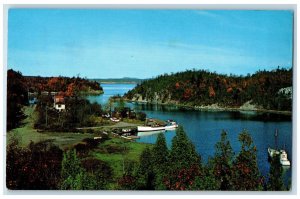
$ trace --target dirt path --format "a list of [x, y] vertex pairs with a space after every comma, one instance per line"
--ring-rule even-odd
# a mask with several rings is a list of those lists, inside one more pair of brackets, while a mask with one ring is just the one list
[[78, 130], [91, 129], [106, 129], [121, 128], [136, 127], [140, 124], [136, 124], [124, 122], [119, 122], [113, 125], [105, 126], [87, 127], [77, 128]]

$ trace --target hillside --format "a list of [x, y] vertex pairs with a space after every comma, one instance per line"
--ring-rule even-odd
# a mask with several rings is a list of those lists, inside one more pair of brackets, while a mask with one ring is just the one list
[[95, 95], [101, 94], [103, 93], [103, 89], [99, 83], [99, 82], [94, 81], [90, 81], [90, 80], [78, 77], [71, 77], [73, 78], [60, 76], [58, 77], [50, 77], [30, 76], [24, 76], [24, 79], [29, 92], [41, 92], [46, 91], [53, 92], [51, 91], [65, 93], [65, 95], [69, 95], [70, 96], [75, 94], [76, 93]]
[[146, 80], [125, 94], [124, 98], [131, 101], [140, 101], [152, 103], [174, 104], [190, 106], [197, 108], [211, 108], [215, 109], [224, 108], [239, 108], [245, 110], [251, 110], [264, 109], [269, 110], [292, 111], [292, 93], [287, 91], [292, 91], [292, 69], [282, 69], [278, 68], [277, 70], [267, 71], [259, 71], [252, 75], [243, 76], [225, 75], [215, 73], [203, 70], [189, 70], [182, 72], [161, 75], [153, 79]]

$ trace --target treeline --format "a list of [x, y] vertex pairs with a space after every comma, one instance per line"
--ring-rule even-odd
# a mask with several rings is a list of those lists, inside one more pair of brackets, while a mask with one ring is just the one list
[[216, 145], [215, 155], [209, 160], [207, 164], [203, 164], [201, 160], [201, 156], [197, 154], [194, 146], [181, 127], [176, 132], [176, 134], [172, 141], [172, 145], [170, 151], [167, 147], [164, 134], [159, 134], [156, 143], [153, 148], [146, 148], [141, 154], [139, 163], [134, 166], [129, 168], [123, 176], [118, 182], [120, 189], [131, 190], [222, 190], [241, 191], [286, 190], [290, 188], [284, 186], [283, 179], [283, 172], [279, 161], [279, 157], [272, 159], [269, 178], [265, 179], [261, 174], [257, 165], [257, 159], [256, 148], [250, 135], [245, 130], [239, 135], [239, 139], [241, 146], [239, 153], [235, 155], [227, 137], [227, 133], [223, 131], [221, 135], [221, 140]]
[[103, 92], [103, 89], [98, 82], [78, 77], [71, 77], [73, 78], [60, 76], [58, 77], [50, 77], [30, 76], [25, 76], [25, 79], [27, 87], [29, 92], [35, 92], [40, 93], [44, 91], [51, 92], [63, 92], [68, 96], [72, 96], [76, 94], [77, 93], [86, 93], [84, 92], [91, 94], [96, 93], [94, 94], [99, 94]]
[[115, 179], [113, 172], [112, 167], [104, 161], [89, 156], [90, 152], [103, 143], [92, 139], [85, 140], [86, 144], [76, 146], [66, 151], [62, 151], [50, 141], [45, 141], [37, 143], [31, 143], [28, 148], [23, 148], [19, 147], [16, 140], [12, 140], [7, 147], [6, 184], [9, 189], [23, 190], [50, 189], [75, 190], [93, 190], [108, 189], [129, 190], [207, 190], [258, 191], [266, 190], [273, 191], [282, 191], [291, 189], [283, 184], [283, 171], [279, 161], [279, 157], [272, 159], [268, 180], [261, 175], [257, 165], [257, 159], [256, 148], [250, 135], [244, 131], [239, 135], [239, 140], [241, 144], [241, 150], [235, 155], [225, 132], [222, 132], [220, 141], [215, 146], [215, 155], [205, 164], [201, 161], [201, 157], [196, 151], [194, 146], [181, 127], [176, 132], [176, 134], [172, 141], [172, 145], [170, 149], [167, 148], [166, 142], [164, 134], [159, 134], [156, 142], [154, 146], [143, 151], [138, 162], [132, 161], [125, 162], [123, 175], [119, 178]]
[[[292, 69], [277, 68], [276, 70], [268, 71], [259, 71], [252, 75], [248, 74], [247, 76], [224, 75], [202, 70], [189, 70], [182, 72], [161, 75], [153, 79], [146, 80], [124, 95], [128, 100], [138, 100], [138, 98], [149, 102], [162, 103], [178, 103], [183, 105], [196, 106], [216, 104], [223, 107], [238, 108], [247, 102], [250, 102], [258, 107], [258, 108], [272, 110], [283, 110], [288, 111], [292, 110], [291, 88], [286, 87], [292, 87]], [[286, 91], [282, 88], [287, 88]]]

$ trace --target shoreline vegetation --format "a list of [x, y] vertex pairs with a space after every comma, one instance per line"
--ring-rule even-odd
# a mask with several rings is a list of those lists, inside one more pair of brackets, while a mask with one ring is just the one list
[[220, 111], [248, 111], [255, 112], [268, 113], [272, 113], [286, 115], [292, 115], [292, 111], [288, 111], [270, 110], [260, 108], [256, 108], [256, 107], [252, 105], [249, 107], [245, 106], [237, 107], [224, 107], [220, 106], [217, 104], [197, 106], [188, 105], [175, 103], [168, 103], [154, 102], [150, 102], [143, 100], [130, 100], [125, 98], [124, 101], [132, 103], [149, 104], [154, 105], [173, 106], [182, 108], [190, 110], [207, 111], [217, 112]]

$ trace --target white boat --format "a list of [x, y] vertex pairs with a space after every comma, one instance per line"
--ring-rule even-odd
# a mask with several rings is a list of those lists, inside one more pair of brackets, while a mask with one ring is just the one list
[[280, 150], [280, 161], [281, 165], [286, 166], [290, 166], [290, 162], [287, 158], [287, 154], [284, 150]]
[[149, 132], [156, 131], [172, 130], [175, 130], [178, 126], [178, 124], [177, 123], [173, 121], [174, 122], [170, 122], [165, 126], [138, 126], [137, 128], [139, 133], [140, 132], [146, 132], [151, 131]]
[[170, 122], [166, 127], [165, 125], [165, 130], [176, 130], [174, 129], [178, 128], [178, 124], [177, 123], [173, 121], [174, 122]]
[[280, 152], [274, 149], [271, 149], [269, 146], [268, 148], [268, 153], [271, 158], [272, 158], [276, 155], [280, 155]]
[[287, 154], [285, 150], [280, 150], [280, 151], [273, 149], [272, 150], [269, 146], [268, 151], [268, 153], [270, 157], [271, 158], [273, 158], [275, 155], [279, 155], [281, 165], [284, 166], [290, 166], [290, 162], [287, 157]]
[[154, 131], [164, 131], [165, 129], [165, 127], [163, 126], [154, 127], [150, 126], [139, 126], [137, 128], [139, 133], [140, 132], [146, 132], [151, 131], [149, 132]]
[[119, 122], [121, 120], [113, 117], [109, 119], [114, 122]]

